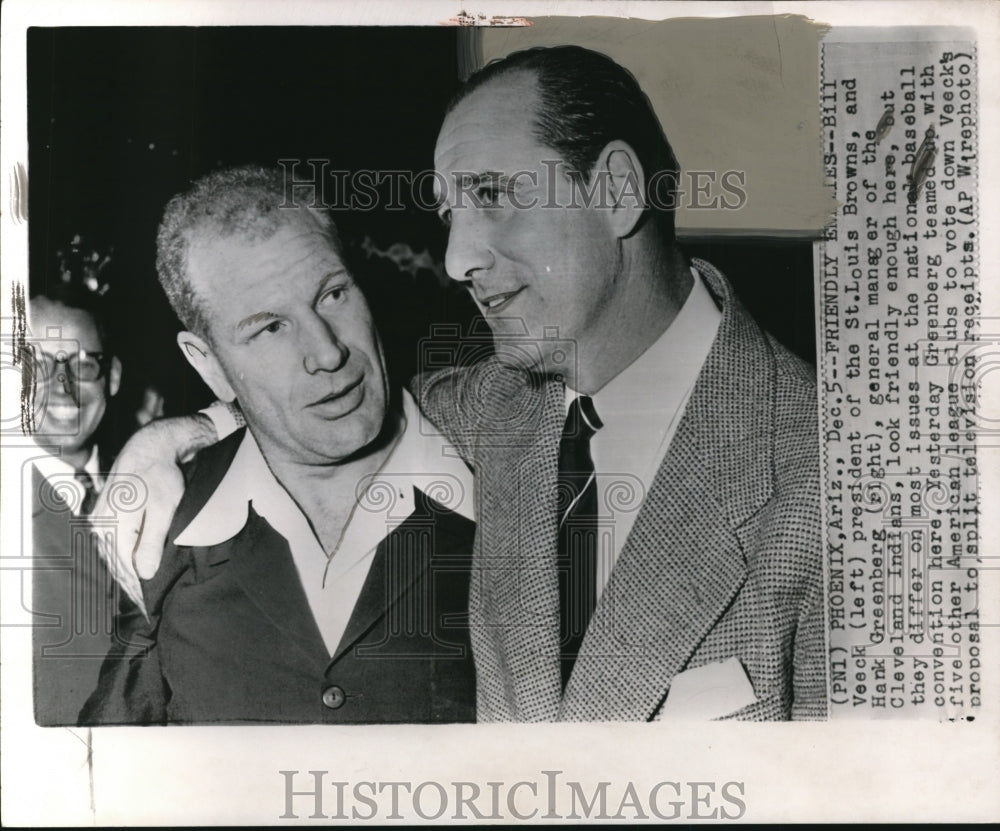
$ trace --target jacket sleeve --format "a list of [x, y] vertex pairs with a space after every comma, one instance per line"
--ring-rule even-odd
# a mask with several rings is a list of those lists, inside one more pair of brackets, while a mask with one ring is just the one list
[[168, 694], [160, 669], [155, 639], [156, 622], [146, 620], [141, 611], [133, 609], [116, 617], [115, 640], [103, 663], [96, 688], [82, 708], [78, 724], [88, 726], [119, 724], [162, 724], [166, 722], [166, 706]]
[[822, 720], [828, 717], [827, 661], [825, 634], [825, 610], [822, 568], [817, 568], [808, 586], [804, 597], [794, 643], [793, 662], [793, 700], [791, 716], [792, 720]]
[[182, 577], [187, 570], [187, 559], [172, 545], [168, 545], [160, 569], [150, 580], [142, 581], [144, 598], [149, 614], [148, 619], [135, 604], [125, 600], [116, 617], [113, 644], [103, 663], [96, 688], [82, 708], [78, 722], [82, 726], [138, 724], [167, 724], [170, 690], [163, 674], [157, 640], [163, 605], [168, 592]]

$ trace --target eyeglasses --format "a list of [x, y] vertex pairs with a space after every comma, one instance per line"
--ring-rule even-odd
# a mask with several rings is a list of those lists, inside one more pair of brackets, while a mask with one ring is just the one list
[[27, 345], [26, 349], [37, 366], [44, 369], [44, 377], [48, 378], [55, 377], [57, 365], [65, 366], [68, 373], [73, 379], [79, 382], [91, 382], [99, 380], [107, 374], [111, 361], [111, 356], [103, 353], [81, 350], [77, 353], [68, 354], [62, 350], [55, 355], [44, 351], [34, 345]]

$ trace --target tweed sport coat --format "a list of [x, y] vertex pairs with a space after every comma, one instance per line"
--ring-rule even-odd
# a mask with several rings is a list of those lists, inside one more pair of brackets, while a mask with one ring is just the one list
[[423, 410], [465, 454], [477, 477], [477, 529], [470, 600], [470, 624], [477, 675], [477, 712], [479, 721], [553, 721], [652, 720], [662, 716], [673, 681], [681, 672], [736, 658], [747, 675], [755, 702], [719, 716], [745, 720], [824, 719], [827, 699], [815, 371], [761, 330], [739, 303], [725, 278], [707, 262], [692, 260], [723, 312], [719, 330], [662, 464], [656, 474], [593, 615], [565, 694], [559, 688], [556, 482], [558, 446], [565, 415], [563, 384], [502, 365], [495, 357], [470, 367], [428, 373], [414, 382]]

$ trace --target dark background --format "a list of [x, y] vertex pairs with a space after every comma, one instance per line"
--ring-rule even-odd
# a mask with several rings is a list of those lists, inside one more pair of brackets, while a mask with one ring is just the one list
[[[177, 323], [155, 278], [155, 232], [166, 200], [212, 169], [245, 163], [275, 165], [279, 158], [330, 159], [330, 170], [422, 170], [432, 167], [432, 151], [445, 106], [458, 85], [458, 30], [443, 27], [159, 28], [31, 28], [28, 37], [28, 91], [30, 250], [30, 287], [33, 294], [55, 277], [56, 255], [78, 233], [89, 247], [113, 251], [108, 299], [118, 349], [127, 369], [113, 420], [115, 433], [126, 433], [145, 384], [155, 384], [165, 394], [167, 414], [190, 412], [210, 400], [210, 395], [175, 347]], [[475, 310], [464, 291], [429, 270], [401, 272], [390, 260], [365, 254], [364, 240], [382, 249], [401, 242], [442, 262], [446, 235], [432, 212], [412, 207], [336, 213], [352, 267], [370, 282], [373, 305], [397, 375], [404, 378], [415, 368], [415, 339], [427, 335], [432, 323], [474, 324]], [[684, 248], [720, 267], [760, 322], [793, 350], [814, 362], [812, 259], [809, 241], [737, 240], [687, 240]]]

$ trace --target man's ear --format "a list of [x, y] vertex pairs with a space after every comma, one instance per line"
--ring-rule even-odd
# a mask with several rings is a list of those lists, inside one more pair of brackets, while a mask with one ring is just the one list
[[235, 400], [236, 396], [220, 364], [211, 348], [204, 339], [189, 331], [183, 331], [177, 334], [177, 342], [185, 358], [199, 374], [204, 381], [208, 385], [219, 400], [229, 403]]
[[634, 231], [639, 222], [646, 207], [645, 186], [645, 175], [641, 164], [633, 148], [624, 141], [616, 140], [608, 143], [601, 152], [594, 166], [594, 175], [602, 175], [608, 178], [609, 220], [616, 235], [621, 238], [626, 237]]
[[118, 357], [114, 356], [111, 361], [108, 380], [108, 393], [109, 397], [114, 397], [118, 392], [120, 388], [122, 373], [122, 365]]

